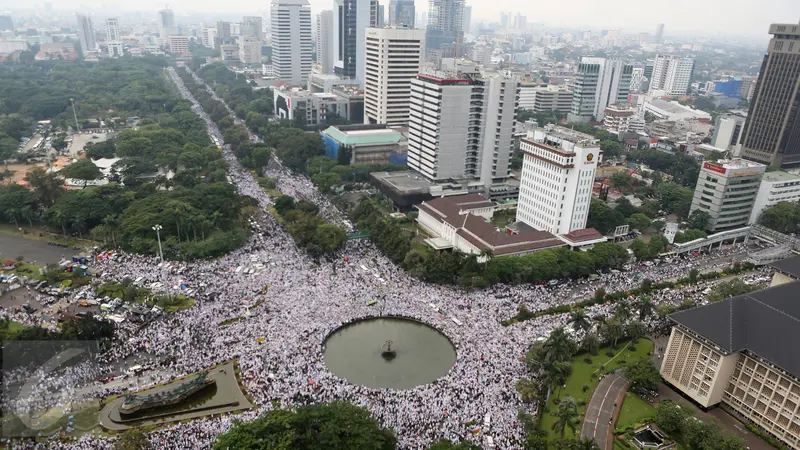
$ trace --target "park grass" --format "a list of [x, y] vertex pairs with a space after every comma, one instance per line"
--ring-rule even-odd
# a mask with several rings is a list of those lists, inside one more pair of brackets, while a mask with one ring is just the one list
[[[653, 342], [648, 339], [641, 338], [635, 346], [630, 341], [618, 343], [616, 351], [609, 346], [601, 347], [595, 357], [583, 352], [575, 356], [572, 361], [572, 374], [567, 380], [565, 387], [553, 390], [546, 408], [541, 411], [540, 429], [546, 432], [549, 440], [560, 437], [551, 428], [555, 418], [550, 412], [555, 412], [558, 402], [562, 398], [569, 396], [574, 398], [578, 402], [580, 414], [575, 434], [568, 428], [565, 433], [565, 438], [575, 438], [579, 437], [586, 406], [590, 399], [595, 388], [599, 384], [598, 376], [616, 369], [627, 363], [648, 358], [653, 349]], [[611, 350], [615, 356], [610, 357], [605, 354]], [[591, 364], [584, 361], [587, 357], [591, 359]], [[589, 386], [584, 393], [583, 386]], [[603, 365], [604, 372], [600, 372]]]
[[24, 326], [24, 325], [18, 322], [12, 321], [10, 321], [8, 327], [7, 332], [10, 334], [15, 334], [22, 330]]
[[100, 245], [96, 241], [69, 236], [65, 236], [59, 233], [54, 233], [49, 231], [44, 228], [24, 226], [18, 227], [12, 224], [0, 224], [0, 234], [3, 234], [22, 237], [22, 238], [47, 242], [55, 242], [73, 247], [82, 248], [86, 246], [90, 246]]
[[628, 428], [634, 428], [638, 425], [646, 422], [655, 417], [655, 408], [635, 394], [627, 392], [621, 408], [616, 427], [618, 431]]
[[19, 276], [24, 276], [30, 278], [35, 278], [39, 277], [39, 270], [43, 268], [42, 266], [31, 263], [23, 262], [18, 264], [11, 272]]

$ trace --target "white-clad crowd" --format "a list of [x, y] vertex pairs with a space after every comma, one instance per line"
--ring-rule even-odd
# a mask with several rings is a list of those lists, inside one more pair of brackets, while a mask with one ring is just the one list
[[[521, 406], [534, 413], [536, 405], [521, 403], [514, 383], [527, 374], [521, 358], [532, 343], [548, 335], [554, 327], [568, 325], [569, 314], [544, 316], [505, 327], [500, 322], [516, 314], [520, 304], [535, 312], [590, 296], [600, 287], [610, 292], [637, 287], [643, 278], [662, 280], [686, 276], [687, 264], [648, 266], [636, 264], [629, 272], [602, 274], [599, 279], [564, 281], [556, 286], [502, 286], [468, 292], [455, 287], [426, 284], [413, 278], [386, 259], [367, 241], [350, 241], [336, 260], [317, 264], [297, 249], [289, 235], [267, 214], [251, 219], [252, 235], [246, 246], [217, 260], [164, 264], [152, 257], [129, 255], [96, 263], [105, 280], [140, 279], [142, 284], [160, 283], [164, 290], [180, 290], [179, 285], [189, 285], [198, 303], [193, 308], [163, 316], [143, 328], [126, 322], [118, 327], [115, 345], [104, 357], [107, 362], [120, 361], [145, 352], [159, 363], [141, 382], [140, 387], [237, 358], [247, 393], [253, 396], [257, 407], [235, 418], [249, 420], [278, 405], [282, 408], [343, 399], [368, 408], [381, 424], [396, 431], [400, 448], [421, 449], [442, 438], [483, 442], [484, 436], [491, 436], [498, 449], [518, 448], [523, 433], [516, 414]], [[325, 337], [346, 322], [380, 314], [414, 317], [443, 331], [457, 347], [457, 361], [447, 374], [434, 382], [407, 390], [373, 389], [349, 384], [326, 369], [323, 359]], [[224, 415], [174, 425], [149, 434], [150, 442], [158, 449], [209, 448], [216, 436], [231, 428], [233, 416]], [[274, 166], [269, 174], [276, 177], [281, 192], [317, 203], [331, 221], [342, 216], [307, 180]], [[253, 197], [264, 210], [271, 203], [268, 197], [225, 145], [224, 154], [229, 166], [229, 175], [241, 195]], [[711, 255], [690, 259], [700, 269], [731, 264], [727, 257], [737, 261], [746, 251], [741, 245], [713, 251]], [[693, 286], [690, 293], [680, 290], [654, 292], [653, 302], [679, 304], [687, 294], [700, 301], [706, 283]], [[57, 443], [59, 447], [77, 449], [110, 449], [110, 439], [86, 435], [73, 443]], [[168, 70], [184, 96], [193, 102], [193, 110], [205, 121], [211, 134], [223, 138], [172, 69]], [[614, 305], [596, 305], [587, 309], [590, 316], [611, 315]], [[473, 435], [476, 422], [479, 427], [487, 413], [491, 415], [491, 426]], [[96, 392], [101, 395], [116, 392], [98, 385]], [[240, 267], [259, 267], [255, 273], [236, 269]], [[378, 305], [367, 306], [372, 299], [379, 299]]]

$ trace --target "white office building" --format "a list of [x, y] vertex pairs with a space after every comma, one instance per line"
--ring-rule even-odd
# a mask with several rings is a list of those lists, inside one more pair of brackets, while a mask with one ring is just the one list
[[621, 134], [628, 132], [644, 132], [645, 121], [642, 117], [638, 115], [636, 109], [623, 105], [611, 105], [604, 111], [603, 127], [611, 133], [619, 136]]
[[775, 171], [771, 172], [766, 172], [763, 177], [756, 196], [752, 212], [750, 216], [749, 223], [756, 223], [764, 210], [777, 204], [783, 202], [797, 203], [800, 199], [800, 174], [784, 172], [785, 171]]
[[329, 10], [325, 10], [317, 15], [316, 42], [316, 61], [319, 73], [324, 74], [332, 74], [333, 72], [333, 16], [333, 11]]
[[204, 27], [201, 31], [201, 39], [202, 45], [206, 47], [211, 49], [215, 49], [217, 44], [217, 39], [218, 35], [216, 27]]
[[165, 45], [169, 43], [169, 37], [178, 34], [178, 29], [175, 20], [174, 12], [168, 8], [167, 9], [159, 10], [159, 35], [162, 45]]
[[84, 55], [89, 52], [97, 51], [97, 46], [91, 17], [84, 15], [76, 14], [79, 41], [81, 49]]
[[480, 183], [488, 189], [499, 184], [508, 177], [509, 164], [514, 145], [513, 138], [513, 128], [517, 110], [516, 101], [518, 82], [495, 73], [473, 74], [420, 74], [412, 81], [409, 129], [408, 166], [432, 181], [443, 181], [451, 179], [480, 179]]
[[633, 67], [618, 60], [608, 60], [604, 58], [590, 57], [583, 57], [578, 67], [573, 90], [572, 107], [567, 119], [571, 122], [588, 122], [592, 120], [602, 121], [605, 109], [611, 105], [628, 103], [627, 97], [630, 91], [630, 87]]
[[313, 45], [311, 27], [311, 12], [308, 0], [272, 0], [271, 10], [272, 63], [275, 76], [280, 79], [295, 85], [304, 85], [311, 70]]
[[106, 43], [109, 57], [118, 58], [123, 56], [123, 45], [120, 39], [119, 22], [117, 18], [110, 18], [105, 21]]
[[364, 80], [364, 123], [398, 125], [406, 125], [409, 120], [409, 107], [412, 80], [416, 77], [423, 59], [425, 31], [397, 26], [382, 28], [368, 28], [366, 32], [366, 57], [365, 72], [360, 78]]
[[715, 147], [732, 151], [737, 157], [739, 152], [743, 135], [742, 131], [746, 120], [745, 116], [730, 114], [728, 115], [721, 115], [717, 117], [714, 128], [711, 144]]
[[630, 93], [637, 93], [641, 91], [642, 86], [644, 79], [644, 75], [645, 67], [633, 67], [632, 72], [630, 86]]
[[688, 93], [694, 67], [694, 60], [690, 58], [666, 55], [657, 55], [654, 61], [653, 72], [650, 80], [649, 91], [650, 95], [672, 95], [676, 96], [685, 95]]
[[710, 216], [707, 228], [710, 232], [723, 231], [743, 227], [749, 223], [755, 200], [763, 176], [767, 165], [737, 158], [712, 162], [704, 161], [699, 175], [690, 210], [690, 214], [696, 210], [705, 211]]
[[554, 85], [534, 86], [526, 86], [522, 85], [519, 90], [519, 108], [531, 110], [537, 113], [543, 113], [556, 112], [565, 114], [569, 113], [571, 109], [573, 93], [567, 87]]
[[185, 56], [190, 55], [189, 48], [189, 38], [186, 36], [173, 35], [169, 37], [168, 41], [169, 49], [170, 53], [177, 56]]
[[528, 137], [521, 139], [520, 148], [523, 153], [523, 162], [520, 180], [520, 190], [516, 218], [534, 229], [560, 235], [566, 235], [573, 231], [586, 228], [596, 168], [603, 158], [598, 141], [593, 136], [562, 127], [550, 127], [529, 132]]
[[254, 37], [240, 37], [239, 42], [239, 59], [242, 63], [249, 64], [261, 64], [262, 58], [261, 49], [262, 45], [261, 41]]

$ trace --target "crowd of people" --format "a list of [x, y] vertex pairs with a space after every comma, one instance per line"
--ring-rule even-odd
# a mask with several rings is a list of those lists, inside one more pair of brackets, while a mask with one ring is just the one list
[[[524, 304], [533, 312], [591, 296], [601, 286], [608, 292], [634, 288], [645, 278], [661, 280], [686, 276], [687, 264], [637, 265], [624, 272], [602, 274], [595, 280], [566, 280], [555, 286], [501, 286], [475, 291], [423, 283], [404, 272], [386, 258], [367, 241], [349, 241], [337, 260], [318, 263], [307, 257], [268, 213], [251, 218], [251, 236], [246, 246], [217, 260], [162, 264], [154, 257], [128, 254], [96, 263], [105, 280], [135, 279], [147, 287], [159, 282], [162, 290], [178, 290], [180, 285], [189, 285], [197, 302], [193, 308], [165, 315], [142, 328], [128, 322], [118, 326], [113, 347], [102, 357], [107, 364], [144, 354], [156, 362], [154, 368], [139, 379], [138, 388], [203, 369], [228, 360], [237, 359], [246, 392], [254, 398], [256, 407], [237, 416], [237, 420], [250, 420], [271, 409], [343, 400], [368, 408], [380, 423], [396, 432], [400, 448], [421, 449], [442, 438], [481, 441], [491, 435], [497, 448], [518, 448], [524, 432], [516, 417], [520, 406], [535, 413], [536, 404], [523, 404], [515, 390], [515, 382], [528, 374], [521, 358], [533, 342], [547, 336], [554, 327], [569, 325], [569, 314], [543, 316], [511, 326], [500, 325]], [[431, 383], [404, 390], [367, 388], [348, 383], [328, 370], [324, 364], [325, 338], [345, 323], [378, 314], [410, 317], [429, 324], [446, 334], [456, 347], [457, 360], [447, 374]], [[147, 435], [156, 449], [208, 448], [217, 436], [232, 427], [232, 415], [221, 415], [172, 425]], [[231, 179], [241, 195], [253, 197], [264, 211], [272, 201], [226, 146], [222, 147]], [[279, 168], [274, 172], [281, 192], [316, 203], [325, 211], [333, 208], [308, 180]], [[747, 250], [741, 246], [731, 246], [691, 261], [701, 270], [740, 259]], [[111, 439], [88, 434], [70, 444], [58, 444], [75, 449], [109, 449]], [[167, 69], [184, 96], [193, 102], [193, 110], [206, 121], [209, 131], [222, 141], [221, 135], [172, 69]], [[681, 303], [683, 291], [654, 292], [653, 302]], [[612, 305], [597, 305], [587, 309], [590, 316], [612, 315]], [[94, 393], [107, 396], [118, 391], [97, 383]], [[477, 422], [478, 427], [489, 414], [492, 425], [473, 434]], [[235, 270], [242, 266], [260, 268], [255, 271]]]

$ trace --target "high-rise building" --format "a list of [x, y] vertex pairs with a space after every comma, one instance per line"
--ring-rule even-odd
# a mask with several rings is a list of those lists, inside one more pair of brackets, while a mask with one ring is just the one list
[[169, 42], [168, 38], [173, 35], [177, 35], [178, 33], [177, 25], [176, 25], [174, 13], [171, 9], [168, 8], [158, 11], [159, 15], [159, 36], [165, 44]]
[[120, 39], [119, 22], [117, 18], [110, 18], [105, 21], [106, 43], [108, 51], [108, 55], [113, 58], [117, 58], [123, 56], [123, 44]]
[[744, 130], [742, 157], [774, 166], [793, 167], [800, 165], [800, 68], [800, 24], [772, 24], [768, 32], [773, 35], [762, 63], [761, 69], [749, 110]]
[[687, 94], [690, 86], [694, 67], [694, 60], [690, 58], [666, 55], [657, 55], [654, 61], [652, 76], [650, 78], [649, 91], [652, 95], [655, 91], [663, 91], [667, 95], [673, 95], [678, 96]]
[[393, 26], [385, 28], [367, 28], [366, 33], [366, 59], [364, 79], [364, 101], [365, 107], [364, 122], [375, 124], [406, 125], [409, 120], [409, 109], [411, 82], [419, 71], [424, 51], [424, 30]]
[[530, 85], [528, 86], [522, 85], [519, 90], [518, 108], [531, 110], [537, 113], [546, 113], [555, 112], [566, 114], [571, 110], [573, 92], [564, 86], [552, 85], [538, 86], [540, 85]]
[[376, 0], [334, 0], [334, 15], [333, 28], [334, 42], [333, 55], [334, 73], [344, 78], [358, 79], [363, 82], [365, 45], [366, 41], [366, 28], [377, 26], [378, 4]]
[[308, 0], [273, 0], [271, 6], [272, 63], [274, 74], [277, 78], [298, 85], [304, 85], [311, 70], [313, 45], [311, 27], [311, 13]]
[[636, 93], [640, 92], [644, 78], [644, 71], [645, 71], [644, 67], [633, 67], [632, 72], [630, 87], [630, 93]]
[[471, 5], [464, 5], [463, 9], [462, 30], [465, 34], [470, 34], [472, 9]]
[[389, 5], [389, 25], [404, 25], [410, 28], [415, 28], [415, 5], [413, 0], [390, 0]]
[[203, 45], [208, 48], [213, 49], [217, 48], [217, 29], [213, 27], [204, 27], [201, 31], [201, 41]]
[[512, 28], [516, 30], [525, 30], [527, 26], [526, 16], [521, 15], [521, 13], [518, 13], [513, 16], [512, 24]]
[[78, 36], [81, 49], [84, 55], [89, 52], [95, 51], [97, 48], [93, 26], [91, 17], [84, 15], [76, 14], [78, 30]]
[[254, 38], [260, 42], [263, 42], [264, 38], [263, 31], [263, 21], [261, 16], [244, 16], [242, 21], [239, 36], [245, 38]]
[[181, 56], [185, 56], [190, 55], [189, 48], [189, 40], [188, 36], [172, 35], [168, 39], [169, 51], [174, 55]]
[[385, 26], [385, 7], [379, 3], [378, 2], [376, 7], [377, 9], [375, 24], [376, 23], [375, 27], [379, 27], [380, 28]]
[[218, 46], [226, 44], [230, 44], [234, 41], [233, 37], [232, 32], [231, 22], [223, 21], [218, 21], [216, 25], [217, 45]]
[[592, 191], [596, 170], [602, 158], [602, 154], [599, 143], [593, 136], [562, 127], [553, 127], [549, 129], [538, 129], [528, 133], [528, 137], [521, 139], [520, 146], [523, 156], [517, 212], [517, 219], [537, 230], [563, 235], [573, 231], [586, 228], [592, 195]]
[[463, 14], [464, 0], [429, 0], [428, 21], [426, 32], [426, 53], [429, 58], [457, 57], [463, 42]]
[[474, 72], [468, 73], [428, 75], [420, 74], [412, 81], [408, 149], [408, 166], [429, 180], [440, 181], [451, 179], [479, 178], [485, 187], [500, 183], [508, 177], [509, 162], [514, 149], [513, 130], [517, 109], [518, 81], [493, 73], [479, 74]]
[[316, 44], [316, 60], [320, 73], [327, 74], [333, 73], [333, 50], [332, 46], [333, 42], [333, 10], [325, 10], [317, 15]]
[[665, 24], [661, 23], [656, 26], [656, 29], [654, 37], [654, 41], [657, 43], [662, 43], [663, 41], [663, 37], [664, 25]]
[[714, 131], [710, 145], [721, 149], [733, 151], [734, 155], [738, 156], [739, 148], [743, 134], [742, 130], [746, 121], [745, 117], [741, 115], [731, 114], [717, 116], [714, 127]]
[[633, 67], [619, 60], [608, 60], [604, 58], [590, 57], [583, 57], [578, 67], [573, 90], [573, 100], [571, 110], [567, 119], [572, 122], [588, 122], [592, 120], [602, 121], [605, 108], [611, 105], [628, 103]]
[[760, 183], [766, 169], [766, 165], [737, 158], [711, 162], [707, 161], [702, 164], [690, 210], [690, 214], [696, 210], [704, 211], [710, 216], [707, 227], [708, 231], [715, 232], [742, 227], [748, 224]]
[[262, 55], [261, 50], [262, 46], [262, 42], [255, 37], [247, 36], [249, 37], [240, 37], [239, 42], [239, 59], [242, 63], [251, 64], [258, 64], [262, 63]]
[[14, 27], [13, 24], [12, 16], [8, 14], [0, 14], [0, 30], [13, 30]]

